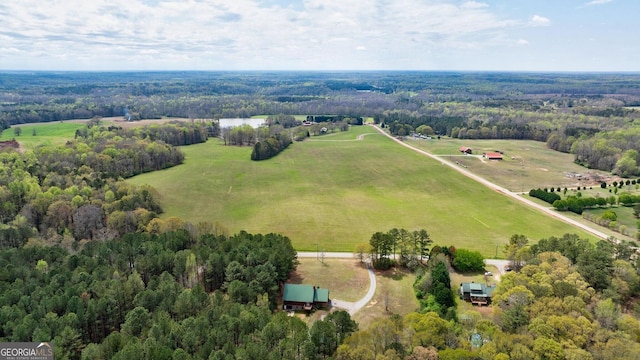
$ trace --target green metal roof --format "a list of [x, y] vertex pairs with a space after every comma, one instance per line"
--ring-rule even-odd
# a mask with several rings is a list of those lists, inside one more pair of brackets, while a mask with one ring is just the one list
[[329, 290], [327, 289], [320, 288], [316, 288], [314, 300], [314, 302], [328, 302], [329, 300]]
[[283, 301], [300, 302], [304, 303], [325, 302], [329, 301], [329, 289], [316, 288], [314, 292], [314, 287], [310, 285], [298, 284], [285, 284], [284, 287], [283, 297]]
[[473, 293], [474, 296], [478, 295], [479, 290], [480, 291], [485, 295], [490, 298], [492, 293], [495, 289], [495, 286], [491, 286], [487, 287], [485, 284], [479, 283], [462, 283], [461, 286], [460, 292], [471, 293], [469, 294]]
[[313, 287], [309, 285], [295, 284], [285, 284], [284, 289], [283, 297], [283, 301], [288, 301], [309, 303], [313, 303], [314, 297]]

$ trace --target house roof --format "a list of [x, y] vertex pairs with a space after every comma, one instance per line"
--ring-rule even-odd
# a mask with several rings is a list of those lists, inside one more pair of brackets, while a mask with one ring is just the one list
[[458, 149], [462, 152], [465, 152], [471, 150], [471, 148], [463, 146]]
[[314, 299], [313, 287], [309, 285], [295, 284], [285, 284], [284, 287], [283, 297], [283, 301], [303, 302], [308, 303], [312, 303]]
[[329, 290], [321, 288], [315, 288], [311, 285], [299, 284], [285, 284], [284, 287], [283, 297], [283, 301], [296, 302], [308, 303], [321, 302], [329, 302]]
[[491, 297], [492, 292], [496, 289], [494, 286], [487, 287], [485, 284], [479, 283], [461, 283], [461, 291], [464, 293], [473, 293], [474, 296], [483, 295], [487, 297]]
[[316, 288], [314, 299], [314, 302], [328, 302], [329, 300], [329, 290], [327, 289], [320, 288]]
[[502, 159], [502, 154], [495, 152], [489, 152], [484, 155], [489, 159]]
[[476, 283], [471, 283], [470, 286], [470, 290], [473, 291], [480, 291], [484, 290], [481, 288], [483, 288], [482, 284]]

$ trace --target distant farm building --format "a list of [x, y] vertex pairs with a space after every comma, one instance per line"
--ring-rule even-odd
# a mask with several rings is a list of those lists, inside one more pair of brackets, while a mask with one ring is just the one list
[[472, 154], [472, 149], [468, 147], [464, 147], [464, 146], [459, 148], [459, 151], [466, 154]]
[[491, 303], [491, 295], [495, 288], [496, 287], [489, 287], [484, 284], [471, 282], [473, 283], [462, 283], [458, 291], [460, 299], [467, 301], [480, 306], [483, 305], [487, 305]]
[[501, 153], [495, 152], [487, 152], [489, 153], [484, 153], [483, 156], [484, 157], [487, 159], [492, 160], [503, 160], [503, 156]]
[[284, 284], [283, 301], [283, 310], [311, 310], [314, 308], [328, 308], [330, 305], [329, 290], [314, 286], [299, 284]]

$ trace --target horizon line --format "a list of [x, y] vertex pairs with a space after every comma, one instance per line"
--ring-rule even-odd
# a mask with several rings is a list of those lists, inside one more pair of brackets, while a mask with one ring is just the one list
[[336, 73], [395, 72], [432, 73], [518, 73], [541, 74], [640, 74], [640, 70], [484, 70], [480, 69], [474, 70], [458, 70], [454, 69], [448, 70], [404, 69], [301, 69], [211, 69], [207, 70], [199, 69], [126, 69], [97, 70], [99, 69], [87, 70], [76, 70], [28, 69], [0, 69], [0, 73], [88, 73], [148, 73], [161, 72], [168, 73], [172, 72], [213, 73], [265, 73], [269, 72], [292, 73], [310, 72], [317, 73]]

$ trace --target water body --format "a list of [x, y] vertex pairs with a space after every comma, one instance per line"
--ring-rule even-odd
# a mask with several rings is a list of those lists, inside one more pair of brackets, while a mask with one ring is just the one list
[[247, 124], [255, 128], [259, 127], [265, 123], [266, 119], [262, 118], [225, 118], [219, 120], [219, 124], [220, 128], [232, 127], [241, 126]]

